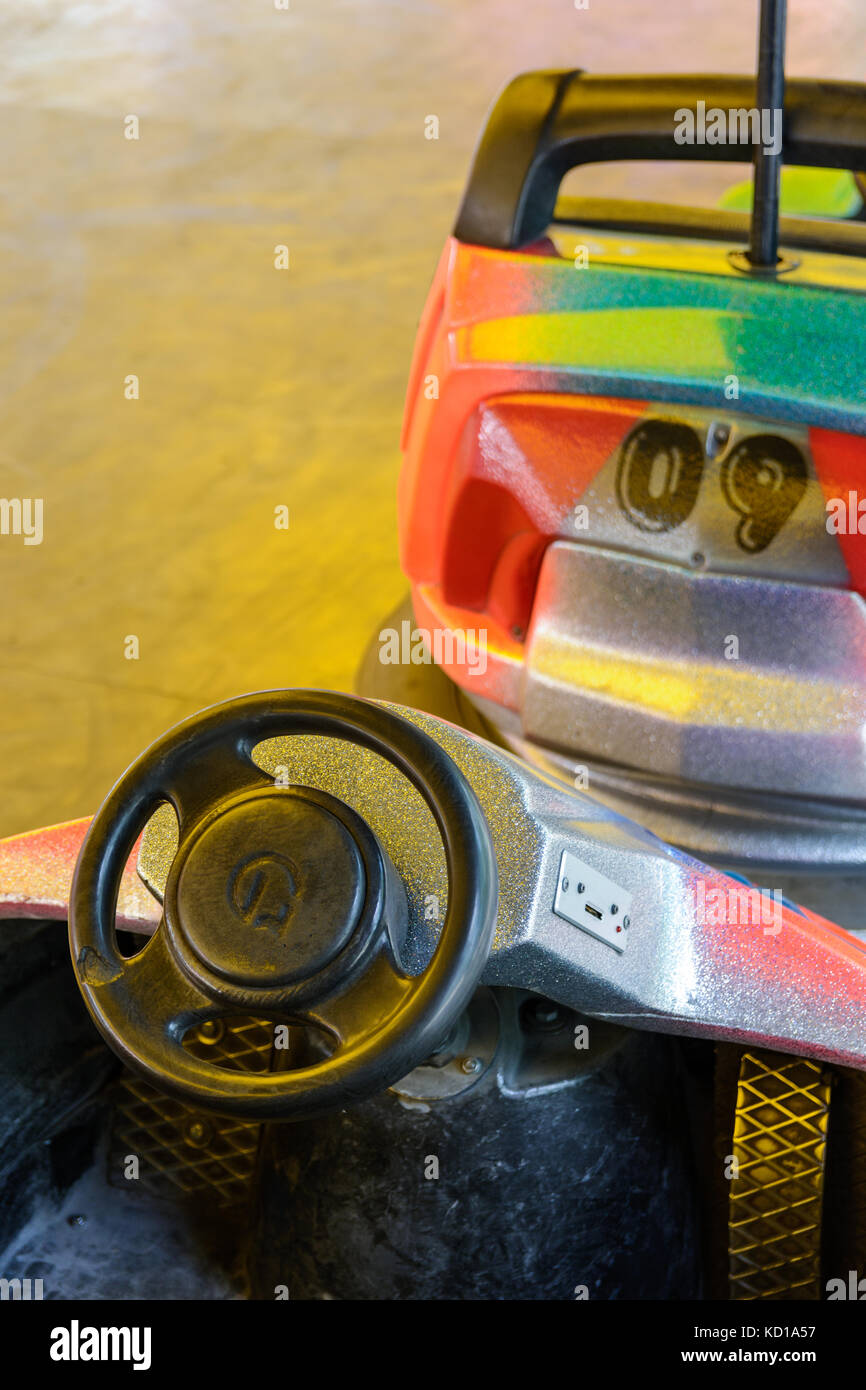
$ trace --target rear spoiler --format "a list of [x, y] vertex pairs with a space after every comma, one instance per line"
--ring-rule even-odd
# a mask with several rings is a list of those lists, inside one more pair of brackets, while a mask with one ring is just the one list
[[[752, 147], [739, 144], [680, 144], [675, 141], [675, 112], [705, 103], [705, 108], [750, 109], [756, 106], [755, 78], [731, 76], [589, 76], [578, 70], [523, 73], [508, 84], [492, 110], [476, 152], [454, 233], [458, 241], [502, 250], [516, 249], [540, 238], [553, 220], [558, 190], [564, 175], [574, 167], [602, 161], [653, 160], [745, 162], [752, 158]], [[866, 86], [854, 83], [788, 78], [785, 88], [781, 159], [787, 164], [866, 171]]]

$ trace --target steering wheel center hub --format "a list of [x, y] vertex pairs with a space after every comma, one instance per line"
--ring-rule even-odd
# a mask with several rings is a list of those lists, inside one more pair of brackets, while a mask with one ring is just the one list
[[268, 789], [221, 808], [191, 840], [176, 866], [173, 915], [180, 934], [199, 961], [210, 970], [237, 985], [260, 987], [287, 985], [311, 979], [332, 962], [353, 935], [360, 919], [367, 888], [363, 858], [352, 832], [336, 814], [296, 789]]

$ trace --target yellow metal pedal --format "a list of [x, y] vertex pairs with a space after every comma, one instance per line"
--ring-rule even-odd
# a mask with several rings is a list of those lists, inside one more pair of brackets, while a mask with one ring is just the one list
[[830, 1098], [830, 1076], [819, 1063], [771, 1052], [746, 1050], [740, 1060], [733, 1143], [734, 1173], [731, 1177], [728, 1222], [728, 1267], [729, 1297], [733, 1300], [784, 1299], [815, 1300], [821, 1298], [820, 1263], [825, 1161]]

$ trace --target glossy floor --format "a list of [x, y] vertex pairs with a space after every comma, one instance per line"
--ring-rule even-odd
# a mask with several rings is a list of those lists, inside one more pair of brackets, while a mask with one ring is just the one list
[[[24, 6], [1, 0], [3, 143], [0, 214], [0, 494], [45, 499], [43, 544], [0, 536], [3, 660], [0, 675], [0, 834], [91, 812], [129, 761], [165, 727], [208, 703], [248, 690], [295, 683], [349, 688], [365, 642], [404, 590], [397, 557], [394, 496], [402, 399], [417, 320], [487, 106], [506, 79], [522, 67], [575, 65], [598, 71], [753, 70], [756, 0], [699, 0], [670, 6], [647, 0], [535, 0], [291, 0], [287, 11], [268, 0], [116, 0], [100, 5], [50, 0]], [[791, 0], [789, 71], [862, 79], [866, 13], [860, 0]], [[440, 117], [439, 141], [423, 138], [429, 114]], [[289, 269], [273, 266], [278, 244], [289, 247]], [[289, 507], [289, 530], [273, 526], [279, 506]], [[138, 140], [124, 138], [128, 116], [139, 118]], [[138, 377], [139, 399], [126, 399], [124, 383]], [[125, 657], [134, 635], [139, 659]]]

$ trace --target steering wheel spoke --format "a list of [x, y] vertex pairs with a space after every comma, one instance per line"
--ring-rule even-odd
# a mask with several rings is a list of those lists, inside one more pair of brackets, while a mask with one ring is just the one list
[[178, 816], [180, 836], [185, 835], [217, 802], [233, 796], [273, 786], [272, 780], [253, 763], [244, 746], [236, 741], [207, 747], [180, 767], [167, 783], [166, 790], [174, 803]]
[[120, 979], [121, 996], [119, 1007], [138, 1024], [155, 1025], [154, 1032], [181, 1041], [185, 1032], [193, 1026], [217, 1017], [225, 1011], [197, 985], [185, 975], [172, 955], [167, 941], [164, 919], [155, 933], [138, 954], [127, 959]]
[[406, 1003], [413, 987], [413, 979], [402, 974], [392, 961], [387, 951], [382, 949], [360, 977], [339, 994], [331, 997], [303, 1011], [302, 1018], [331, 1035], [340, 1051], [345, 1051], [372, 1029], [379, 1029], [385, 1026]]

